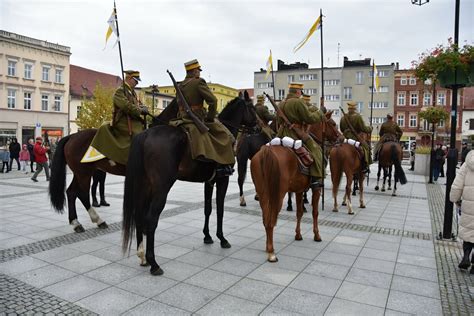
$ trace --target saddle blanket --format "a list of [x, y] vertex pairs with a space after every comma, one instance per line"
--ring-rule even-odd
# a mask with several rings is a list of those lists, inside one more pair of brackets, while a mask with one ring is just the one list
[[91, 146], [89, 146], [88, 149], [85, 154], [81, 160], [81, 163], [88, 163], [100, 160], [106, 157], [95, 148]]
[[288, 148], [295, 149], [295, 150], [300, 148], [304, 145], [303, 144], [301, 140], [295, 140], [290, 137], [286, 136], [282, 138], [277, 137], [273, 138], [270, 142], [265, 145], [270, 146], [283, 146]]
[[344, 143], [347, 143], [357, 148], [361, 147], [360, 146], [360, 142], [357, 141], [352, 139], [344, 139]]

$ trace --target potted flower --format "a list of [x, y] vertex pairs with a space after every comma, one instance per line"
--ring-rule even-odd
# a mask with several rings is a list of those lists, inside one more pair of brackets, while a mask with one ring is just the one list
[[428, 123], [432, 123], [436, 124], [443, 120], [446, 120], [449, 116], [449, 114], [443, 106], [430, 106], [432, 107], [428, 107], [422, 108], [422, 109], [419, 113], [419, 118], [428, 121]]
[[451, 88], [454, 86], [461, 87], [470, 86], [474, 85], [474, 46], [466, 44], [462, 47], [455, 45], [450, 37], [447, 46], [439, 45], [430, 51], [425, 52], [420, 55], [418, 61], [413, 61], [412, 64], [416, 77], [424, 81], [428, 79], [435, 81], [439, 81], [442, 87]]
[[415, 168], [414, 173], [420, 175], [429, 176], [430, 160], [431, 147], [429, 146], [418, 146], [415, 150]]

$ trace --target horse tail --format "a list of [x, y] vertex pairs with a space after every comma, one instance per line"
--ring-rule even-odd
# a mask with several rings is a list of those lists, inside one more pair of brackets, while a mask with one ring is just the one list
[[49, 183], [49, 195], [51, 203], [56, 212], [63, 214], [64, 208], [66, 197], [65, 198], [66, 176], [66, 160], [64, 150], [65, 145], [70, 140], [70, 135], [62, 138], [59, 142], [56, 149], [51, 167], [51, 175]]
[[407, 179], [403, 169], [401, 165], [401, 162], [399, 157], [399, 153], [397, 150], [397, 145], [392, 143], [391, 148], [391, 159], [394, 164], [395, 168], [395, 175], [399, 180], [402, 185], [406, 184], [407, 183]]
[[261, 178], [263, 181], [262, 195], [258, 197], [262, 199], [263, 205], [267, 205], [269, 212], [268, 216], [264, 216], [264, 225], [267, 226], [271, 225], [271, 226], [275, 225], [279, 211], [280, 181], [280, 173], [278, 161], [275, 155], [271, 150], [269, 146], [262, 146], [261, 151], [262, 156], [260, 162]]
[[344, 165], [343, 164], [343, 158], [341, 153], [342, 147], [338, 146], [331, 150], [332, 152], [334, 149], [334, 157], [330, 157], [330, 166], [331, 174], [333, 185], [333, 195], [337, 194], [341, 180], [343, 172]]
[[137, 203], [142, 200], [140, 198], [142, 188], [140, 183], [145, 175], [143, 154], [144, 142], [146, 138], [146, 131], [135, 136], [132, 140], [129, 153], [129, 158], [127, 164], [124, 188], [123, 211], [123, 221], [122, 226], [123, 234], [122, 249], [124, 252], [131, 247], [132, 238], [137, 224], [136, 221]]

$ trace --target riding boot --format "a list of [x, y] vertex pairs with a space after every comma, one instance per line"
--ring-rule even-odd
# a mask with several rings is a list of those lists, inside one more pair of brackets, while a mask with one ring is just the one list
[[311, 182], [310, 186], [312, 189], [316, 189], [324, 187], [322, 179], [318, 177], [311, 176]]
[[464, 241], [463, 244], [463, 257], [461, 261], [458, 266], [461, 269], [465, 269], [469, 268], [470, 264], [470, 256], [471, 250], [472, 252], [473, 243], [468, 242]]
[[92, 199], [93, 199], [92, 206], [96, 207], [100, 207], [100, 205], [97, 200], [97, 198], [93, 196]]
[[100, 202], [100, 206], [110, 206], [110, 204], [106, 202], [105, 197], [103, 196], [101, 196]]

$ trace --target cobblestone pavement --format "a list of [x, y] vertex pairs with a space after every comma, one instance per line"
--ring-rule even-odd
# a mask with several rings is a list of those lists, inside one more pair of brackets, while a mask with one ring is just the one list
[[[98, 209], [101, 215], [109, 224], [109, 229], [102, 230], [95, 227], [82, 207], [78, 205], [79, 220], [87, 230], [84, 234], [73, 233], [67, 222], [67, 214], [55, 214], [49, 206], [46, 182], [32, 183], [27, 176], [15, 173], [0, 176], [0, 313], [58, 314], [63, 313], [114, 315], [200, 314], [246, 314], [377, 315], [422, 314], [433, 315], [466, 313], [471, 309], [468, 287], [473, 281], [456, 269], [460, 252], [458, 243], [439, 242], [434, 240], [442, 217], [437, 200], [444, 197], [439, 186], [425, 185], [424, 177], [408, 174], [409, 183], [399, 188], [398, 197], [372, 190], [376, 182], [372, 179], [365, 196], [367, 209], [354, 208], [356, 215], [350, 216], [344, 207], [337, 213], [331, 212], [332, 200], [328, 184], [325, 194], [325, 210], [320, 212], [319, 219], [322, 243], [312, 242], [312, 222], [310, 213], [304, 215], [302, 225], [304, 241], [294, 241], [295, 213], [282, 210], [275, 231], [275, 246], [279, 263], [266, 263], [265, 238], [259, 205], [253, 199], [254, 189], [249, 179], [245, 184], [247, 207], [240, 207], [236, 177], [232, 176], [227, 197], [224, 231], [233, 248], [221, 249], [218, 244], [204, 245], [202, 241], [203, 206], [203, 185], [178, 182], [169, 194], [166, 209], [162, 214], [156, 236], [157, 260], [165, 272], [164, 276], [152, 277], [146, 268], [140, 267], [135, 254], [123, 254], [121, 250], [121, 204], [123, 178], [111, 176], [107, 178], [106, 195], [111, 207]], [[211, 232], [215, 230], [215, 217], [211, 216]]]

